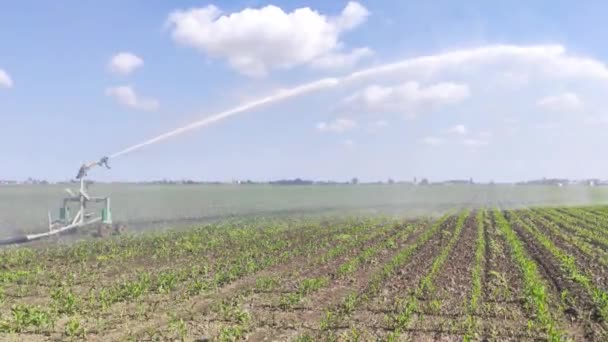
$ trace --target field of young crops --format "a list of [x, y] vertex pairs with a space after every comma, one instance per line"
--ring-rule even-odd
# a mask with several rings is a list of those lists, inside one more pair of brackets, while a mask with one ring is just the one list
[[[132, 229], [152, 229], [220, 219], [230, 216], [269, 216], [303, 214], [317, 216], [321, 214], [338, 215], [351, 214], [415, 216], [441, 213], [450, 208], [469, 206], [477, 207], [489, 203], [500, 203], [505, 208], [513, 208], [521, 206], [547, 206], [601, 204], [608, 204], [608, 187], [569, 186], [560, 188], [556, 186], [517, 186], [504, 184], [494, 185], [445, 185], [415, 186], [407, 184], [312, 185], [308, 186], [236, 185], [227, 184], [212, 185], [93, 184], [88, 191], [94, 196], [111, 196], [114, 220], [127, 223]], [[18, 234], [44, 231], [48, 225], [47, 210], [57, 217], [66, 185], [18, 185], [0, 186], [0, 237]]]
[[107, 341], [122, 340], [152, 341], [177, 340], [286, 340], [301, 341], [435, 340], [606, 340], [608, 336], [608, 207], [583, 207], [501, 210], [494, 208], [452, 211], [439, 218], [401, 219], [365, 216], [339, 219], [289, 217], [228, 220], [187, 230], [162, 232], [89, 240], [66, 246], [49, 244], [0, 250], [0, 340], [55, 341], [71, 340]]

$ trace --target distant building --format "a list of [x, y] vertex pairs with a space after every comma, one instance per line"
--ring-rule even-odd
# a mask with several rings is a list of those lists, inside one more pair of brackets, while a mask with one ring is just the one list
[[269, 182], [269, 184], [276, 185], [311, 185], [315, 182], [308, 180], [303, 180], [299, 178], [295, 178], [297, 179], [289, 180], [281, 180], [273, 181]]
[[448, 181], [441, 182], [441, 184], [448, 185], [458, 185], [469, 184], [473, 184], [472, 181], [473, 180], [446, 180]]

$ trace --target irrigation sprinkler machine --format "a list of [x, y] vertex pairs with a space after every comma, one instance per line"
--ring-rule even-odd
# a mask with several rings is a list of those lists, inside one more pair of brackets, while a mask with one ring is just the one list
[[67, 232], [72, 232], [79, 228], [97, 226], [96, 236], [105, 237], [114, 234], [120, 234], [125, 231], [125, 226], [121, 224], [113, 224], [112, 220], [111, 201], [109, 197], [96, 197], [89, 194], [87, 189], [88, 183], [85, 179], [89, 170], [94, 167], [101, 166], [110, 169], [108, 162], [108, 157], [104, 157], [97, 161], [82, 165], [79, 170], [76, 178], [80, 185], [79, 189], [77, 193], [67, 188], [65, 190], [69, 196], [63, 199], [63, 203], [59, 210], [58, 218], [54, 219], [50, 211], [48, 213], [48, 231], [46, 232], [13, 237], [4, 239], [0, 239], [0, 245], [7, 245], [24, 243], [45, 238]]
[[[98, 235], [104, 236], [114, 233], [120, 233], [125, 227], [121, 225], [112, 225], [112, 220], [110, 200], [107, 196], [102, 198], [90, 196], [87, 191], [87, 184], [85, 177], [90, 169], [97, 166], [109, 168], [108, 160], [139, 150], [145, 147], [228, 118], [251, 110], [261, 106], [267, 105], [293, 97], [333, 87], [344, 81], [354, 80], [360, 77], [383, 69], [379, 67], [374, 67], [369, 69], [361, 70], [340, 78], [326, 78], [304, 84], [287, 89], [282, 89], [272, 95], [257, 99], [230, 109], [203, 118], [126, 148], [107, 157], [103, 157], [98, 161], [81, 165], [77, 177], [80, 183], [80, 188], [77, 194], [66, 188], [69, 197], [65, 198], [59, 212], [59, 219], [53, 220], [49, 212], [49, 230], [44, 233], [25, 235], [4, 239], [0, 239], [0, 246], [27, 242], [44, 238], [61, 233], [96, 224], [100, 224]], [[102, 204], [99, 216], [92, 212], [87, 211], [88, 204]]]

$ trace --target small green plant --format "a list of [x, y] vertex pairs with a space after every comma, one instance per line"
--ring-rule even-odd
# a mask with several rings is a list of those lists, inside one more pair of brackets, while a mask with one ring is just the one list
[[329, 281], [327, 277], [322, 277], [318, 278], [304, 279], [298, 288], [298, 292], [302, 295], [306, 295], [310, 293], [314, 292], [327, 285]]
[[353, 312], [357, 304], [358, 300], [357, 294], [356, 293], [352, 293], [348, 295], [347, 295], [343, 301], [341, 308], [343, 313], [345, 314], [349, 314]]
[[299, 292], [295, 293], [291, 293], [285, 294], [280, 297], [279, 306], [282, 310], [286, 310], [292, 308], [296, 305], [300, 303], [302, 296]]
[[157, 291], [160, 293], [168, 293], [174, 289], [177, 281], [177, 277], [175, 273], [173, 272], [164, 272], [160, 274], [159, 274], [158, 278]]
[[76, 317], [72, 317], [66, 324], [64, 329], [65, 335], [66, 335], [73, 338], [74, 337], [81, 337], [85, 336], [85, 330], [81, 325], [80, 320]]
[[188, 293], [190, 296], [194, 296], [199, 295], [209, 289], [210, 285], [208, 282], [200, 280], [197, 279], [188, 286]]
[[[496, 208], [493, 213], [497, 227], [504, 235], [510, 248], [512, 259], [518, 264], [522, 274], [524, 282], [524, 294], [527, 308], [532, 311], [535, 316], [535, 323], [539, 324], [548, 336], [549, 340], [562, 340], [562, 333], [558, 328], [557, 324], [551, 314], [548, 301], [549, 301], [547, 290], [538, 271], [536, 263], [528, 257], [523, 246], [521, 241], [501, 212]], [[511, 216], [516, 215], [512, 211]]]
[[400, 330], [406, 328], [408, 323], [413, 315], [415, 313], [419, 311], [418, 306], [418, 302], [415, 296], [411, 296], [408, 301], [403, 307], [397, 314], [392, 316], [392, 324], [395, 329]]
[[232, 326], [230, 327], [223, 327], [220, 331], [219, 335], [218, 340], [222, 342], [229, 342], [236, 341], [244, 337], [245, 335], [245, 331], [242, 327], [238, 326]]
[[250, 314], [239, 306], [239, 302], [234, 299], [223, 300], [223, 301], [217, 305], [216, 310], [222, 318], [223, 320], [230, 321], [235, 321], [241, 324], [247, 324], [250, 320]]
[[442, 305], [441, 301], [437, 299], [435, 299], [430, 302], [429, 308], [432, 313], [437, 314], [439, 313]]
[[75, 295], [71, 291], [61, 287], [54, 290], [51, 295], [54, 305], [56, 311], [61, 314], [66, 314], [70, 315], [76, 312], [77, 307], [79, 306], [79, 302]]
[[256, 279], [256, 284], [255, 286], [256, 290], [261, 291], [269, 291], [275, 288], [279, 283], [279, 278], [275, 276], [263, 276]]
[[300, 335], [295, 338], [294, 342], [314, 342], [315, 340], [309, 335], [307, 334], [303, 334], [305, 335]]
[[400, 336], [400, 331], [398, 330], [394, 330], [396, 331], [391, 332], [387, 335], [386, 340], [388, 342], [394, 342], [398, 341], [398, 340]]
[[324, 331], [330, 330], [333, 326], [335, 322], [336, 318], [335, 314], [330, 310], [326, 310], [325, 314], [323, 318], [320, 323], [320, 329]]
[[54, 323], [52, 320], [51, 315], [47, 312], [38, 307], [29, 306], [25, 305], [16, 305], [11, 308], [13, 320], [12, 325], [13, 330], [17, 332], [22, 332], [27, 328], [32, 326], [37, 328], [42, 327], [51, 327]]
[[354, 327], [349, 330], [344, 332], [341, 337], [341, 340], [352, 342], [356, 342], [361, 341], [362, 337], [362, 333], [358, 328]]
[[169, 321], [169, 325], [170, 327], [181, 339], [183, 342], [186, 338], [187, 334], [187, 327], [183, 319], [172, 313], [169, 313], [170, 320]]

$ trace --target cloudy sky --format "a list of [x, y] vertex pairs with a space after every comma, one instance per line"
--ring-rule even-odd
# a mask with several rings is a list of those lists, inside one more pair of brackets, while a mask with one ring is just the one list
[[102, 2], [25, 0], [0, 4], [0, 179], [41, 178], [59, 180], [74, 177], [80, 163], [115, 153], [176, 128], [279, 94], [280, 101], [271, 101], [113, 159], [111, 171], [96, 170], [92, 177], [104, 180], [144, 180], [168, 178], [207, 180], [302, 178], [346, 180], [356, 176], [363, 180], [429, 178], [434, 180], [460, 178], [505, 181], [545, 177], [608, 178], [608, 159], [602, 157], [608, 146], [608, 49], [605, 44], [608, 3], [603, 1], [326, 1], [106, 1]]

